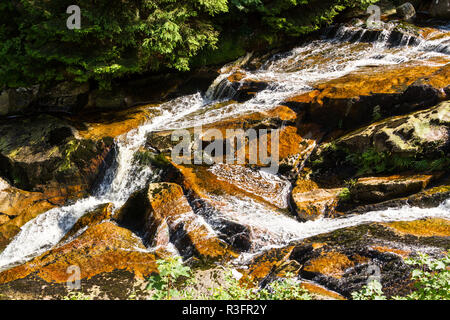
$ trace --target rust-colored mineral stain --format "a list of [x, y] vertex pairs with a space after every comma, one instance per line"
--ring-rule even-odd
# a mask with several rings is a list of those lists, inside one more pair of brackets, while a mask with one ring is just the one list
[[412, 235], [420, 237], [430, 237], [434, 236], [443, 237], [450, 237], [450, 220], [437, 218], [430, 218], [428, 219], [419, 220], [413, 221], [403, 221], [399, 222], [385, 223], [384, 225], [398, 233], [404, 235]]
[[312, 272], [334, 277], [337, 278], [341, 278], [347, 268], [354, 266], [354, 262], [352, 262], [346, 255], [336, 252], [332, 251], [330, 252], [322, 253], [321, 256], [308, 261], [304, 268], [304, 271]]

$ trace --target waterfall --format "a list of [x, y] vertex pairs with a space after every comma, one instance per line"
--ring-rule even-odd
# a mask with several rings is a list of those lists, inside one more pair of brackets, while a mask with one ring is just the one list
[[[287, 98], [308, 91], [319, 82], [337, 78], [366, 66], [396, 65], [408, 62], [419, 64], [430, 64], [429, 59], [435, 57], [449, 58], [449, 37], [431, 41], [423, 40], [412, 47], [410, 39], [402, 38], [396, 47], [389, 46], [392, 30], [379, 31], [373, 41], [366, 41], [373, 38], [365, 31], [360, 31], [341, 26], [332, 39], [326, 38], [314, 41], [296, 48], [284, 54], [276, 54], [256, 71], [246, 71], [244, 79], [268, 82], [267, 88], [259, 92], [251, 99], [243, 103], [218, 104], [232, 98], [235, 92], [227, 79], [233, 70], [224, 71], [214, 82], [205, 95], [198, 93], [181, 97], [159, 105], [159, 114], [138, 128], [116, 138], [117, 154], [115, 164], [108, 169], [103, 181], [91, 197], [86, 198], [64, 207], [51, 209], [23, 225], [19, 232], [0, 255], [0, 270], [8, 268], [12, 265], [24, 262], [56, 245], [83, 214], [103, 203], [112, 202], [116, 209], [120, 207], [134, 191], [141, 189], [156, 175], [151, 168], [139, 166], [134, 160], [135, 152], [145, 144], [148, 132], [199, 126], [251, 112], [268, 110], [278, 105]], [[427, 217], [439, 217], [450, 218], [450, 201], [448, 200], [436, 209], [422, 209], [410, 207], [399, 208], [336, 219], [322, 219], [312, 222], [301, 223], [290, 217], [269, 209], [250, 199], [228, 197], [217, 199], [226, 203], [221, 217], [252, 226], [254, 231], [254, 252], [271, 245], [280, 245], [294, 239], [299, 239], [362, 223], [401, 220], [411, 220]]]

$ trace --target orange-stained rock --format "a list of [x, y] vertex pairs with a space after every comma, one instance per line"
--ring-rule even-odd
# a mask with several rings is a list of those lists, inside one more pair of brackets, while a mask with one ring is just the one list
[[238, 82], [242, 80], [242, 79], [246, 77], [246, 75], [243, 71], [239, 70], [237, 70], [237, 71], [230, 75], [227, 79], [231, 82]]
[[11, 186], [5, 181], [0, 178], [0, 213], [0, 250], [5, 247], [14, 236], [19, 232], [21, 227], [26, 223], [40, 214], [57, 206], [63, 205], [66, 199], [57, 194], [53, 194], [51, 191], [43, 192], [28, 192]]
[[[235, 117], [221, 120], [202, 126], [201, 139], [203, 143], [203, 148], [213, 141], [221, 141], [221, 139], [232, 139], [229, 135], [235, 133], [234, 130], [242, 130], [244, 134], [249, 128], [254, 130], [279, 128], [283, 125], [294, 125], [297, 118], [297, 113], [291, 109], [285, 106], [277, 106], [270, 110], [239, 115]], [[151, 132], [147, 138], [147, 145], [160, 151], [166, 153], [171, 151], [178, 141], [171, 141], [172, 130]], [[184, 128], [191, 133], [190, 139], [194, 142], [194, 128]], [[215, 136], [211, 129], [220, 132], [220, 137]], [[218, 103], [222, 106], [231, 103], [229, 102]], [[224, 145], [224, 152], [226, 150]]]
[[[252, 239], [256, 240], [261, 239], [269, 245], [272, 234], [268, 228], [254, 224], [246, 218], [248, 215], [245, 209], [237, 209], [240, 203], [247, 203], [270, 215], [282, 215], [287, 213], [288, 204], [287, 200], [289, 189], [289, 181], [273, 176], [268, 177], [261, 171], [242, 166], [234, 165], [220, 164], [209, 167], [190, 165], [174, 165], [177, 172], [169, 181], [175, 182], [182, 186], [189, 198], [191, 204], [199, 214], [208, 217], [208, 221], [220, 235], [224, 239], [238, 251], [249, 251], [252, 247]], [[279, 236], [274, 231], [273, 236]]]
[[267, 250], [253, 258], [248, 266], [248, 268], [243, 271], [244, 275], [239, 282], [243, 283], [254, 284], [259, 282], [268, 276], [274, 273], [280, 272], [282, 270], [276, 270], [281, 266], [288, 261], [289, 257], [294, 249], [294, 246], [289, 246], [282, 248], [276, 248]]
[[419, 81], [421, 84], [430, 85], [435, 88], [442, 89], [447, 88], [450, 84], [450, 65], [447, 63], [445, 66], [436, 71], [432, 74], [424, 79], [420, 79]]
[[235, 255], [223, 241], [219, 239], [215, 233], [203, 218], [194, 213], [183, 193], [183, 189], [179, 185], [172, 183], [151, 183], [147, 190], [135, 193], [115, 215], [115, 219], [123, 225], [135, 229], [142, 230], [145, 234], [145, 240], [154, 245], [167, 245], [169, 238], [178, 250], [182, 256], [188, 257], [195, 256], [199, 258], [216, 260], [221, 259], [226, 259]]
[[337, 127], [349, 129], [357, 127], [362, 124], [384, 117], [413, 111], [423, 106], [430, 106], [443, 100], [447, 97], [446, 89], [450, 84], [448, 58], [444, 61], [433, 61], [434, 63], [420, 65], [410, 64], [405, 64], [390, 66], [380, 66], [376, 68], [365, 67], [339, 78], [317, 84], [312, 91], [289, 98], [285, 101], [286, 105], [299, 108], [306, 114], [309, 121], [320, 124], [328, 129]]
[[354, 266], [354, 262], [349, 259], [346, 255], [336, 252], [331, 251], [331, 252], [322, 253], [320, 256], [309, 261], [307, 263], [303, 268], [303, 271], [315, 274], [321, 274], [334, 277], [335, 278], [340, 278], [344, 273], [347, 268]]
[[326, 216], [333, 216], [335, 213], [335, 209], [339, 202], [339, 195], [343, 189], [339, 188], [326, 189], [316, 188], [308, 190], [312, 185], [307, 181], [307, 187], [303, 186], [302, 183], [297, 183], [291, 193], [291, 202], [296, 213], [299, 219], [303, 221], [314, 220], [325, 215]]
[[446, 101], [426, 110], [419, 111], [402, 116], [392, 117], [372, 124], [351, 132], [335, 141], [336, 146], [348, 149], [352, 152], [363, 152], [369, 149], [373, 148], [378, 152], [387, 151], [401, 156], [415, 154], [421, 152], [443, 152], [446, 144], [450, 138], [447, 132], [450, 121], [450, 102]]
[[148, 189], [148, 195], [152, 211], [152, 217], [158, 226], [166, 222], [168, 227], [173, 233], [180, 232], [186, 235], [182, 236], [175, 240], [175, 246], [178, 248], [183, 247], [182, 251], [188, 249], [184, 246], [193, 246], [193, 250], [201, 257], [216, 259], [226, 256], [230, 253], [225, 243], [218, 239], [215, 233], [203, 219], [202, 217], [195, 215], [183, 193], [182, 189], [179, 185], [168, 183], [152, 183]]
[[286, 204], [283, 195], [285, 186], [282, 181], [272, 181], [268, 180], [257, 170], [238, 165], [218, 164], [211, 167], [197, 165], [181, 165], [173, 164], [176, 169], [180, 172], [177, 182], [181, 185], [196, 198], [206, 200], [212, 204], [211, 199], [211, 195], [216, 196], [246, 198], [252, 199], [274, 209], [279, 208], [285, 208]]
[[106, 137], [114, 138], [129, 131], [138, 127], [151, 118], [157, 110], [157, 108], [153, 108], [153, 105], [146, 105], [125, 110], [121, 110], [113, 112], [99, 112], [79, 115], [75, 118], [71, 118], [74, 122], [80, 136], [85, 139], [97, 140]]
[[[433, 107], [401, 116], [395, 116], [369, 125], [349, 133], [329, 143], [323, 144], [317, 148], [310, 158], [310, 163], [314, 171], [311, 176], [316, 180], [324, 183], [332, 177], [338, 176], [342, 185], [342, 180], [347, 180], [365, 175], [386, 175], [394, 173], [404, 173], [411, 176], [414, 181], [416, 173], [437, 174], [448, 169], [450, 159], [447, 155], [447, 148], [450, 141], [449, 129], [450, 125], [450, 103], [446, 101]], [[426, 176], [415, 182], [385, 182], [375, 179], [374, 185], [380, 185], [378, 200], [383, 198], [382, 193], [389, 194], [395, 184], [406, 186], [400, 188], [406, 195], [410, 194], [406, 185], [415, 186], [417, 190], [411, 192], [419, 192], [427, 183], [422, 179], [429, 180]], [[390, 192], [385, 192], [383, 188], [389, 187]]]
[[83, 229], [89, 227], [91, 227], [105, 220], [111, 218], [114, 205], [111, 203], [107, 203], [98, 206], [97, 208], [85, 214], [80, 218], [77, 221], [74, 225], [65, 235], [60, 241], [60, 243], [64, 243], [68, 239], [75, 235]]
[[405, 258], [408, 257], [411, 252], [409, 251], [393, 248], [382, 246], [372, 246], [371, 248], [379, 252], [384, 252], [393, 253], [401, 256]]
[[[314, 150], [317, 144], [323, 137], [325, 133], [318, 125], [309, 123], [301, 123], [296, 126], [285, 126], [280, 129], [277, 141], [277, 149], [273, 150], [272, 139], [273, 132], [269, 132], [265, 141], [267, 141], [267, 153], [269, 157], [272, 157], [273, 161], [278, 160], [281, 172], [285, 172], [291, 170], [296, 173], [301, 166]], [[258, 165], [264, 167], [269, 165], [258, 162]], [[266, 135], [259, 136], [259, 142], [265, 136]]]
[[138, 277], [143, 277], [157, 271], [155, 260], [167, 257], [169, 253], [162, 251], [148, 252], [140, 239], [129, 230], [117, 226], [110, 222], [104, 222], [87, 229], [82, 235], [68, 243], [50, 250], [28, 262], [0, 273], [0, 280], [1, 284], [26, 277], [31, 274], [35, 274], [45, 281], [60, 283], [66, 282], [72, 274], [66, 271], [69, 266], [79, 266], [81, 273], [81, 279], [90, 278], [98, 274], [110, 272], [116, 270], [126, 270], [132, 272]]
[[[266, 281], [270, 279], [285, 278], [288, 276], [296, 276], [302, 267], [296, 260], [290, 260], [293, 250], [296, 246], [287, 246], [283, 248], [275, 248], [267, 250], [253, 258], [246, 269], [241, 270], [243, 276], [240, 280], [241, 284], [254, 285]], [[345, 298], [337, 293], [329, 290], [315, 283], [311, 282], [302, 281], [300, 285], [318, 299], [334, 299], [343, 300]]]
[[351, 195], [353, 200], [368, 203], [384, 201], [399, 197], [405, 196], [422, 191], [430, 183], [433, 178], [433, 175], [417, 175], [403, 174], [401, 175], [395, 175], [383, 177], [371, 177], [359, 178], [351, 188]]
[[333, 291], [329, 290], [324, 287], [314, 283], [310, 282], [301, 282], [301, 287], [307, 290], [313, 295], [317, 297], [318, 299], [335, 300], [346, 300], [346, 298], [339, 294]]
[[442, 237], [450, 237], [450, 220], [445, 219], [433, 218], [430, 218], [421, 220], [400, 222], [394, 222], [383, 224], [390, 229], [401, 235], [413, 235], [419, 237], [431, 237], [435, 236]]
[[35, 117], [2, 120], [0, 124], [0, 176], [4, 177], [13, 186], [28, 191], [41, 192], [46, 194], [48, 198], [55, 197], [74, 199], [87, 195], [107, 161], [114, 144], [113, 139], [108, 137], [96, 140], [80, 138], [76, 130], [71, 122], [52, 116], [43, 114]]
[[[263, 90], [267, 88], [269, 84], [267, 81], [261, 80], [252, 79], [251, 77], [247, 77], [247, 74], [242, 70], [238, 69], [224, 80], [217, 88], [215, 94], [216, 98], [223, 98], [223, 94], [224, 95], [235, 100], [239, 102], [244, 102], [254, 97], [256, 93]], [[218, 93], [221, 96], [217, 96]]]

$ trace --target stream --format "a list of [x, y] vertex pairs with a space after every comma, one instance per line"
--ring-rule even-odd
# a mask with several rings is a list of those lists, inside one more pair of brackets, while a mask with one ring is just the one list
[[[364, 68], [391, 65], [442, 65], [450, 62], [450, 35], [433, 40], [425, 40], [412, 44], [409, 38], [402, 38], [393, 44], [390, 39], [392, 29], [388, 28], [378, 33], [374, 40], [365, 42], [365, 32], [357, 28], [340, 26], [331, 39], [326, 34], [322, 39], [313, 41], [282, 54], [276, 54], [255, 71], [246, 71], [244, 78], [268, 82], [269, 86], [246, 102], [221, 105], [220, 102], [232, 99], [234, 93], [227, 78], [236, 68], [232, 65], [225, 66], [220, 75], [211, 85], [207, 92], [183, 96], [158, 106], [157, 114], [141, 126], [121, 136], [116, 139], [116, 158], [113, 165], [108, 169], [102, 182], [92, 196], [82, 199], [63, 207], [51, 209], [25, 224], [14, 238], [0, 255], [0, 271], [27, 261], [57, 245], [79, 218], [101, 204], [111, 202], [116, 209], [121, 207], [132, 193], [145, 187], [148, 182], [156, 180], [157, 176], [150, 166], [139, 166], [134, 159], [135, 152], [145, 144], [147, 136], [151, 132], [200, 126], [245, 114], [272, 109], [291, 96], [312, 90], [318, 83], [337, 78]], [[373, 222], [408, 221], [429, 217], [450, 219], [450, 198], [434, 209], [424, 209], [408, 206], [336, 218], [321, 218], [315, 221], [301, 222], [279, 210], [272, 209], [249, 198], [236, 197], [229, 195], [211, 195], [212, 200], [223, 203], [221, 213], [216, 216], [199, 211], [195, 213], [208, 216], [207, 222], [215, 229], [217, 220], [223, 219], [251, 226], [253, 243], [249, 252], [243, 254], [238, 260], [275, 246], [281, 246], [295, 240], [303, 239], [342, 228]], [[276, 199], [266, 199], [276, 203], [279, 209], [288, 209], [288, 198], [291, 185], [286, 178], [261, 171], [254, 173], [269, 186], [276, 186], [280, 191]], [[208, 170], [220, 177], [222, 170], [217, 163]], [[221, 177], [235, 183], [240, 183], [233, 175]], [[444, 31], [450, 29], [448, 25], [439, 28]]]

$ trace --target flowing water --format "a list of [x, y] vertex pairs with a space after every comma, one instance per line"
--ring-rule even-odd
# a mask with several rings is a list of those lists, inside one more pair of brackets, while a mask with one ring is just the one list
[[[223, 68], [222, 72], [205, 95], [199, 93], [181, 97], [160, 105], [157, 114], [145, 124], [116, 139], [117, 151], [115, 162], [108, 170], [97, 191], [90, 197], [61, 208], [55, 208], [26, 223], [18, 234], [0, 255], [0, 270], [8, 268], [15, 264], [24, 262], [56, 245], [82, 215], [103, 203], [112, 202], [116, 208], [120, 207], [133, 192], [142, 188], [156, 176], [150, 167], [139, 166], [134, 160], [134, 153], [145, 144], [147, 134], [155, 131], [199, 126], [246, 113], [271, 109], [287, 98], [311, 90], [315, 84], [339, 77], [365, 67], [407, 64], [428, 65], [444, 64], [450, 62], [450, 35], [433, 40], [422, 40], [411, 45], [410, 38], [402, 38], [394, 46], [389, 40], [392, 30], [388, 29], [378, 33], [372, 42], [363, 41], [365, 31], [341, 26], [331, 40], [326, 38], [308, 43], [283, 54], [275, 55], [256, 71], [246, 73], [246, 77], [253, 80], [264, 80], [270, 85], [245, 103], [217, 104], [232, 97], [235, 92], [226, 78], [235, 70], [229, 66]], [[223, 218], [250, 226], [253, 234], [252, 254], [270, 246], [286, 244], [290, 241], [364, 223], [403, 220], [413, 220], [425, 217], [450, 218], [450, 200], [445, 201], [440, 207], [432, 209], [405, 207], [334, 219], [321, 219], [311, 222], [301, 223], [279, 211], [245, 197], [211, 195], [212, 199], [223, 204], [219, 213], [207, 221], [213, 224], [216, 219]], [[279, 188], [276, 198], [270, 198], [270, 194], [258, 194], [282, 209], [288, 208], [287, 200], [290, 183], [281, 177], [260, 171], [253, 174], [270, 188]], [[220, 167], [216, 166], [209, 169], [221, 179], [226, 179], [239, 186], [241, 180], [236, 178], [239, 172], [232, 176], [221, 175]], [[442, 26], [443, 33], [449, 26]], [[249, 188], [248, 192], [257, 192]]]

